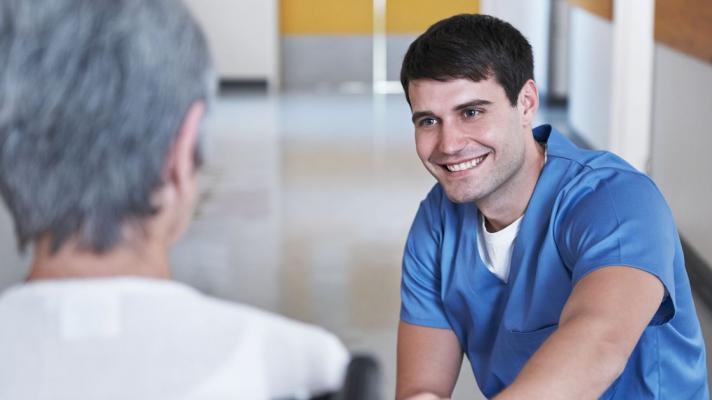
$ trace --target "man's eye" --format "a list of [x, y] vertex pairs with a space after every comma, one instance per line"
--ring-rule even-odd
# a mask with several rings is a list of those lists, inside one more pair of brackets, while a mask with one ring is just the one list
[[420, 126], [431, 126], [435, 124], [436, 122], [435, 118], [424, 118], [420, 120], [418, 124]]
[[463, 111], [465, 118], [472, 118], [476, 117], [480, 115], [480, 110], [476, 109], [467, 109]]

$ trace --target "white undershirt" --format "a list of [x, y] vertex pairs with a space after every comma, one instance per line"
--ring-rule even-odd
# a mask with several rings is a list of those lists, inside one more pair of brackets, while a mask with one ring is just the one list
[[[519, 231], [523, 215], [502, 230], [495, 232], [489, 232], [485, 225], [485, 219], [480, 213], [477, 232], [477, 244], [479, 253], [482, 260], [488, 269], [503, 282], [507, 283], [511, 265], [511, 259], [514, 242]], [[544, 151], [544, 164], [546, 164], [548, 157], [546, 144], [542, 144]]]
[[523, 215], [503, 229], [496, 232], [489, 232], [486, 227], [484, 217], [480, 214], [478, 226], [477, 239], [478, 248], [481, 258], [489, 270], [503, 282], [507, 282], [510, 270], [511, 258], [514, 242], [519, 230], [520, 225]]
[[[519, 231], [523, 215], [502, 230], [495, 232], [489, 232], [485, 225], [485, 220], [481, 212], [479, 216], [477, 232], [477, 244], [480, 257], [489, 271], [499, 278], [503, 282], [507, 283], [511, 265], [511, 259], [514, 243]], [[547, 149], [544, 145], [544, 164], [548, 160]], [[665, 297], [668, 296], [667, 288], [665, 288]]]

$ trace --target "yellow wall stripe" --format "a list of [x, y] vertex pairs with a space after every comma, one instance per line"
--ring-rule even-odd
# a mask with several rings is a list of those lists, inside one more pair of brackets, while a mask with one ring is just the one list
[[[593, 14], [610, 21], [613, 20], [613, 0], [569, 0], [569, 5], [579, 7]], [[623, 1], [628, 1], [626, 0], [620, 0]]]
[[[368, 35], [373, 32], [373, 0], [280, 0], [280, 27], [283, 35]], [[461, 13], [474, 13], [479, 11], [479, 0], [386, 0], [387, 8], [387, 33], [396, 34], [420, 34], [435, 22], [449, 16]]]
[[373, 0], [280, 0], [280, 21], [282, 35], [336, 35], [369, 34], [373, 33]]
[[655, 39], [673, 48], [704, 61], [712, 64], [712, 3], [708, 0], [657, 0], [655, 4]]
[[425, 31], [429, 26], [438, 21], [450, 16], [462, 13], [477, 13], [479, 10], [479, 0], [387, 0], [387, 32], [394, 34], [419, 34]]

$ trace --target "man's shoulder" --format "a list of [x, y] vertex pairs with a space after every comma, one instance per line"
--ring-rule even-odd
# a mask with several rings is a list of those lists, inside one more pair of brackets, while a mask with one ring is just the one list
[[559, 134], [551, 139], [547, 148], [547, 155], [549, 160], [563, 162], [568, 162], [574, 166], [578, 166], [584, 171], [603, 169], [615, 169], [623, 171], [638, 172], [636, 169], [623, 159], [614, 153], [604, 150], [597, 150], [588, 148], [580, 147], [576, 145], [568, 139]]
[[[552, 132], [549, 138], [548, 159], [544, 174], [550, 176], [558, 181], [559, 195], [574, 194], [578, 197], [583, 192], [589, 193], [607, 188], [623, 187], [637, 189], [642, 196], [654, 192], [659, 193], [657, 186], [649, 176], [638, 170], [621, 157], [611, 152], [603, 150], [595, 150], [579, 147], [570, 140], [557, 132]], [[626, 191], [611, 190], [608, 194], [617, 197]], [[634, 190], [634, 195], [638, 197]]]
[[[551, 199], [553, 203], [553, 221], [560, 221], [554, 225], [562, 227], [561, 221], [573, 222], [583, 220], [592, 222], [596, 219], [605, 216], [615, 222], [622, 218], [640, 218], [646, 216], [656, 216], [663, 219], [668, 223], [672, 223], [668, 204], [662, 192], [648, 175], [638, 170], [618, 155], [607, 151], [583, 149], [574, 145], [564, 138], [555, 139], [566, 144], [555, 146], [552, 150], [543, 175], [548, 187], [553, 191]], [[597, 226], [604, 222], [598, 221]]]
[[562, 189], [561, 195], [566, 196], [571, 200], [580, 199], [584, 196], [599, 195], [604, 195], [614, 200], [625, 198], [633, 199], [654, 197], [662, 197], [661, 191], [652, 179], [646, 174], [637, 170], [612, 153], [603, 152], [599, 157], [581, 166], [577, 172]]

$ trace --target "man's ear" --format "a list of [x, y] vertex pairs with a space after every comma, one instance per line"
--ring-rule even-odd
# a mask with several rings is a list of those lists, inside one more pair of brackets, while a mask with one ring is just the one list
[[195, 101], [189, 108], [180, 127], [175, 141], [168, 158], [167, 169], [167, 178], [176, 188], [180, 192], [184, 191], [192, 182], [196, 167], [195, 151], [197, 151], [199, 127], [205, 111], [205, 103], [202, 101]]
[[521, 112], [522, 120], [523, 125], [528, 126], [532, 125], [539, 106], [539, 99], [538, 88], [533, 80], [529, 79], [523, 86], [519, 93], [518, 102], [518, 106]]

